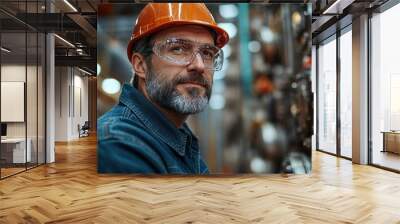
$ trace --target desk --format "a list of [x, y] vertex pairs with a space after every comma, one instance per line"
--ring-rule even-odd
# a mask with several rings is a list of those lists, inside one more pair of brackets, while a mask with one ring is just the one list
[[380, 132], [383, 133], [383, 151], [381, 152], [390, 152], [400, 154], [400, 131], [395, 131], [397, 132], [391, 131], [387, 132]]
[[[25, 149], [25, 138], [4, 138], [6, 139], [1, 139], [1, 141], [2, 153], [1, 151], [2, 157], [7, 161], [5, 162], [14, 163], [20, 163], [31, 162], [31, 145], [32, 143], [30, 138], [27, 138], [27, 143], [26, 152]], [[2, 155], [5, 154], [4, 156]]]

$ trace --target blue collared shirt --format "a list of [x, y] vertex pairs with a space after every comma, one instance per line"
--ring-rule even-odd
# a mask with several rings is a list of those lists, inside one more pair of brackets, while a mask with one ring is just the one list
[[153, 173], [162, 174], [209, 174], [207, 166], [201, 157], [197, 138], [193, 134], [186, 123], [179, 129], [163, 114], [141, 93], [132, 86], [124, 83], [118, 104], [98, 119], [98, 143], [97, 147], [98, 159], [98, 173], [140, 173], [149, 174]]

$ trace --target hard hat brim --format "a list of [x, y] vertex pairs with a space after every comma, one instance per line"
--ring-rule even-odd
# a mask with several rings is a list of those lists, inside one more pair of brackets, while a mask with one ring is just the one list
[[229, 40], [229, 36], [227, 32], [223, 29], [217, 26], [207, 23], [200, 21], [172, 21], [164, 23], [164, 24], [148, 30], [130, 40], [127, 47], [127, 54], [129, 61], [131, 61], [133, 48], [134, 44], [139, 40], [145, 37], [149, 36], [169, 27], [179, 25], [197, 25], [204, 26], [212, 30], [216, 33], [216, 36], [215, 43], [217, 47], [222, 48]]

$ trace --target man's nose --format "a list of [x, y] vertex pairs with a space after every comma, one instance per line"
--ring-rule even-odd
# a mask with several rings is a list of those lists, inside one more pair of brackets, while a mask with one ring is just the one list
[[195, 70], [200, 73], [203, 73], [205, 69], [205, 65], [202, 57], [200, 53], [197, 52], [194, 56], [193, 60], [191, 62], [188, 66], [188, 70]]

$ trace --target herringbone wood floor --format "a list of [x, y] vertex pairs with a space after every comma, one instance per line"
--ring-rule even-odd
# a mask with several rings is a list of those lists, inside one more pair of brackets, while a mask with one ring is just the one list
[[234, 177], [146, 177], [111, 175], [97, 175], [96, 170], [96, 139], [92, 137], [67, 144], [57, 144], [56, 163], [40, 167], [4, 180], [0, 181], [0, 223], [173, 223], [374, 223], [400, 223], [400, 175], [368, 166], [351, 165], [351, 162], [318, 152], [313, 153], [313, 173], [309, 175], [286, 176], [272, 175], [261, 177], [248, 176]]

